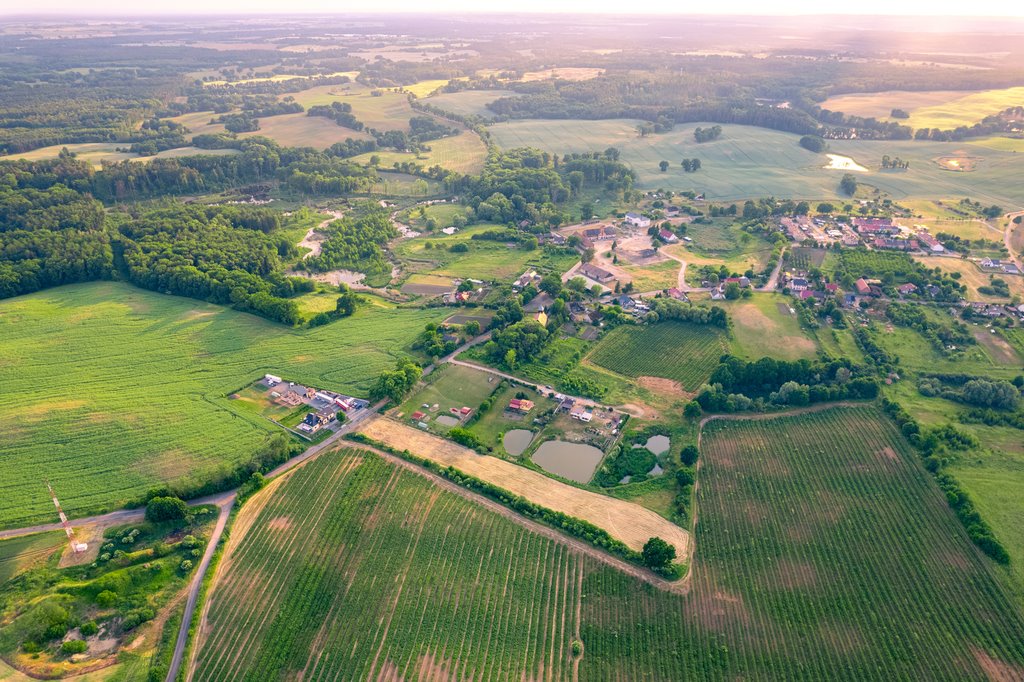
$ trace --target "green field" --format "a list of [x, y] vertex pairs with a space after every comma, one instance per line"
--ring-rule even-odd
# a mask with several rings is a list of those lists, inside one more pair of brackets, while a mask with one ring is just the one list
[[374, 679], [391, 674], [406, 679], [435, 679], [438, 674], [460, 679], [572, 679], [572, 640], [582, 640], [579, 680], [767, 679], [854, 680], [930, 679], [983, 680], [994, 666], [1012, 680], [1024, 673], [1024, 619], [893, 425], [872, 408], [827, 411], [797, 418], [710, 423], [704, 438], [694, 574], [689, 595], [669, 594], [533, 533], [374, 455], [349, 450], [321, 455], [243, 510], [209, 602], [207, 624], [198, 642], [195, 679]]
[[[693, 129], [709, 123], [677, 125], [671, 132], [639, 138], [635, 129], [638, 121], [629, 119], [593, 120], [526, 120], [495, 124], [489, 128], [495, 141], [502, 147], [534, 146], [553, 153], [600, 151], [614, 145], [639, 176], [638, 187], [644, 189], [698, 190], [707, 193], [707, 199], [728, 201], [769, 196], [812, 199], [836, 197], [842, 172], [823, 170], [828, 161], [824, 155], [811, 153], [798, 145], [799, 136], [756, 127], [726, 124], [720, 139], [698, 145], [693, 139]], [[1024, 157], [1007, 150], [983, 150], [961, 143], [890, 141], [830, 140], [830, 152], [851, 157], [871, 170], [856, 174], [860, 182], [877, 187], [895, 198], [968, 196], [977, 200], [1009, 206], [1024, 206], [1024, 187], [1014, 179], [1024, 172]], [[933, 160], [943, 156], [955, 156], [964, 149], [981, 160], [974, 172], [949, 172], [941, 169]], [[906, 172], [880, 171], [881, 157], [886, 154], [910, 161], [912, 167]], [[702, 159], [702, 169], [696, 173], [684, 173], [678, 160], [693, 157]], [[662, 174], [657, 166], [662, 159], [670, 162], [669, 170]]]
[[993, 564], [972, 545], [945, 500], [893, 424], [873, 409], [829, 410], [799, 417], [709, 423], [703, 436], [698, 506], [696, 591], [715, 590], [702, 607], [738, 664], [736, 674], [742, 677], [777, 660], [776, 676], [799, 659], [801, 679], [983, 679], [988, 659], [1007, 664], [1008, 680], [1024, 675], [1024, 619], [993, 573]]
[[469, 407], [474, 411], [498, 387], [498, 380], [492, 375], [486, 372], [458, 365], [445, 364], [436, 369], [428, 379], [428, 383], [419, 390], [415, 392], [396, 410], [407, 420], [413, 412], [421, 411], [429, 415], [428, 423], [430, 430], [443, 434], [451, 428], [435, 421], [438, 416], [447, 415], [461, 420], [463, 416], [451, 414], [451, 409], [459, 410], [464, 407]]
[[259, 136], [271, 138], [282, 146], [297, 147], [312, 147], [320, 150], [325, 149], [338, 142], [343, 142], [347, 139], [366, 140], [373, 139], [370, 134], [338, 125], [333, 121], [324, 117], [309, 116], [305, 113], [296, 113], [259, 119], [260, 130], [239, 134], [240, 138]]
[[[832, 97], [820, 103], [821, 108], [833, 111], [838, 111], [848, 115], [875, 118], [881, 120], [894, 120], [904, 125], [909, 125], [908, 120], [891, 119], [890, 114], [893, 109], [898, 108], [910, 113], [920, 109], [948, 104], [974, 93], [969, 91], [938, 90], [934, 91], [908, 91], [893, 90], [877, 92], [844, 94]], [[968, 125], [978, 121], [980, 118], [967, 122]]]
[[427, 322], [439, 322], [447, 313], [443, 310], [403, 310], [366, 306], [352, 317], [312, 330], [292, 330], [245, 313], [193, 300], [161, 295], [114, 283], [96, 283], [59, 288], [0, 302], [0, 371], [5, 389], [0, 397], [0, 436], [4, 444], [0, 467], [0, 527], [23, 526], [56, 518], [42, 479], [49, 477], [70, 517], [114, 508], [134, 499], [159, 482], [208, 480], [232, 465], [248, 460], [275, 428], [267, 420], [234, 408], [225, 396], [268, 372], [311, 385], [364, 395], [376, 375], [402, 354]]
[[490, 102], [502, 97], [515, 96], [515, 92], [504, 90], [466, 90], [454, 93], [443, 93], [423, 100], [423, 102], [463, 116], [476, 116], [489, 117], [494, 116], [486, 106]]
[[486, 146], [477, 134], [467, 130], [458, 135], [428, 142], [431, 151], [419, 153], [388, 151], [383, 150], [354, 157], [353, 162], [367, 164], [372, 157], [377, 157], [381, 168], [393, 167], [395, 163], [413, 162], [425, 168], [438, 165], [446, 169], [465, 174], [479, 173], [482, 169], [487, 156]]
[[601, 367], [629, 377], [652, 376], [678, 381], [688, 391], [695, 391], [707, 380], [726, 348], [724, 332], [714, 327], [673, 321], [667, 321], [651, 326], [623, 326], [613, 330], [602, 338], [587, 357], [589, 361]]
[[0, 541], [0, 586], [29, 566], [44, 560], [58, 550], [66, 546], [67, 540], [63, 530], [18, 537], [12, 539]]
[[750, 361], [769, 356], [781, 359], [792, 360], [815, 357], [817, 345], [801, 327], [797, 315], [790, 312], [791, 300], [783, 295], [758, 293], [747, 299], [732, 301], [720, 301], [715, 304], [726, 309], [732, 322], [731, 352]]

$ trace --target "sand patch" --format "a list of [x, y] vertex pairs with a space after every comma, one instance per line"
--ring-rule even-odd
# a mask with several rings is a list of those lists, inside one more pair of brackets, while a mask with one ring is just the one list
[[983, 160], [979, 157], [963, 156], [945, 156], [934, 159], [934, 162], [943, 170], [955, 172], [971, 172], [977, 169], [977, 165]]
[[684, 390], [680, 382], [660, 377], [641, 376], [637, 378], [637, 384], [641, 387], [656, 393], [668, 396], [683, 398], [690, 398], [695, 395]]
[[829, 163], [822, 168], [829, 170], [837, 170], [849, 172], [868, 172], [869, 169], [857, 163], [850, 157], [834, 154], [826, 154], [829, 159]]

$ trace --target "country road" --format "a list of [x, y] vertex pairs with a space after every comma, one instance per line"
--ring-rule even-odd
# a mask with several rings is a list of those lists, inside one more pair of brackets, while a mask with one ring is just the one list
[[767, 292], [774, 291], [777, 289], [779, 277], [784, 263], [785, 250], [784, 246], [779, 256], [778, 261], [765, 285], [756, 289], [758, 292]]

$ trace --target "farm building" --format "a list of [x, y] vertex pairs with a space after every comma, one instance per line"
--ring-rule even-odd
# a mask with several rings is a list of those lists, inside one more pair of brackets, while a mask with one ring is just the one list
[[585, 262], [580, 268], [578, 273], [598, 283], [604, 283], [610, 281], [614, 278], [614, 275], [610, 272], [601, 268]]
[[807, 289], [809, 285], [807, 279], [802, 277], [793, 277], [788, 284], [789, 288], [794, 292], [799, 292], [803, 291]]
[[659, 236], [661, 240], [669, 244], [677, 243], [678, 238], [675, 234], [670, 231], [662, 228], [659, 232]]
[[862, 295], [866, 295], [870, 293], [870, 287], [866, 281], [862, 278], [858, 278], [855, 283], [855, 287], [858, 294]]
[[651, 223], [650, 219], [639, 214], [630, 212], [625, 215], [625, 222], [630, 225], [641, 228], [645, 228], [649, 227]]
[[895, 235], [900, 233], [900, 228], [892, 223], [891, 219], [887, 218], [854, 218], [852, 221], [855, 228], [860, 234], [865, 235], [879, 236], [886, 235]]

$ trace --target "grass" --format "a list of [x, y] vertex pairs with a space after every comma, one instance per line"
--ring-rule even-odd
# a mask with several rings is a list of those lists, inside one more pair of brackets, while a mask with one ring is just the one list
[[[537, 392], [524, 386], [506, 383], [496, 393], [491, 407], [470, 429], [483, 443], [499, 452], [504, 452], [502, 442], [505, 432], [514, 429], [532, 430], [536, 435], [538, 428], [532, 424], [532, 419], [554, 403], [549, 402], [545, 404]], [[521, 393], [525, 393], [528, 399], [533, 401], [537, 405], [532, 412], [525, 416], [505, 410], [511, 400]]]
[[1024, 139], [1020, 138], [994, 137], [987, 137], [983, 138], [976, 138], [969, 141], [970, 144], [990, 149], [1015, 153], [1024, 152]]
[[465, 90], [454, 93], [445, 93], [433, 96], [423, 101], [424, 102], [462, 116], [472, 116], [493, 117], [492, 112], [485, 106], [489, 103], [503, 97], [514, 96], [515, 92], [504, 90]]
[[264, 419], [237, 412], [225, 396], [268, 372], [302, 383], [363, 396], [376, 376], [403, 354], [427, 322], [439, 322], [447, 313], [443, 310], [410, 310], [365, 306], [350, 318], [310, 330], [292, 330], [248, 314], [192, 300], [157, 294], [114, 283], [95, 283], [60, 288], [0, 302], [0, 360], [6, 388], [0, 396], [0, 434], [5, 446], [0, 465], [0, 528], [54, 520], [54, 510], [41, 480], [49, 477], [71, 518], [106, 510], [131, 502], [156, 484], [206, 480], [228, 467], [248, 460], [276, 428]]
[[[709, 423], [705, 436], [698, 494], [700, 547], [688, 595], [664, 592], [448, 492], [369, 453], [350, 450], [323, 454], [242, 509], [210, 597], [208, 619], [197, 645], [195, 680], [263, 678], [376, 679], [388, 671], [405, 671], [404, 678], [426, 678], [443, 669], [445, 675], [477, 679], [574, 679], [570, 644], [578, 637], [585, 651], [578, 664], [579, 679], [711, 680], [772, 679], [886, 680], [891, 679], [986, 679], [986, 669], [1002, 666], [1008, 680], [1024, 671], [1024, 627], [1021, 617], [894, 427], [872, 409], [829, 411], [798, 418]], [[635, 499], [659, 495], [654, 485]]]
[[409, 131], [409, 120], [413, 115], [420, 115], [411, 108], [406, 95], [392, 91], [381, 91], [380, 96], [373, 96], [368, 90], [344, 95], [338, 100], [351, 104], [353, 113], [358, 120], [368, 127], [383, 131], [390, 130]]
[[621, 259], [618, 266], [630, 276], [634, 291], [641, 292], [654, 291], [672, 288], [677, 285], [680, 263], [672, 258], [663, 262], [643, 265], [628, 264]]
[[309, 116], [305, 113], [295, 113], [259, 119], [260, 130], [239, 134], [240, 138], [260, 136], [271, 138], [283, 146], [296, 147], [313, 147], [320, 150], [325, 149], [338, 142], [343, 142], [347, 139], [368, 140], [373, 138], [367, 133], [353, 130], [339, 125], [325, 117]]
[[47, 558], [56, 551], [66, 546], [67, 540], [62, 530], [23, 536], [7, 540], [0, 541], [0, 586], [27, 568]]
[[823, 109], [841, 112], [848, 115], [871, 117], [881, 120], [894, 120], [906, 126], [906, 120], [891, 119], [890, 114], [893, 109], [898, 108], [908, 112], [928, 107], [946, 105], [967, 95], [978, 93], [942, 90], [921, 92], [892, 90], [883, 92], [845, 94], [830, 98], [820, 104]]
[[[848, 114], [895, 121], [913, 128], [937, 128], [948, 130], [961, 126], [968, 126], [981, 121], [984, 117], [996, 114], [1009, 107], [1019, 105], [1024, 97], [1024, 86], [971, 92], [955, 91], [926, 91], [922, 92], [892, 91], [849, 94], [831, 98], [820, 104], [823, 108]], [[910, 119], [891, 119], [889, 115], [894, 108], [902, 109], [910, 114]]]
[[5, 160], [28, 160], [33, 161], [40, 160], [55, 159], [65, 147], [81, 160], [89, 162], [96, 168], [100, 168], [103, 162], [117, 162], [129, 160], [147, 163], [155, 158], [170, 158], [194, 155], [229, 155], [239, 153], [233, 149], [221, 149], [209, 150], [192, 147], [177, 148], [163, 151], [153, 156], [140, 156], [131, 153], [115, 151], [118, 147], [125, 148], [131, 145], [112, 143], [82, 143], [80, 144], [56, 145], [36, 149], [29, 152], [2, 157]]
[[[436, 421], [438, 416], [446, 415], [462, 420], [464, 416], [451, 413], [452, 408], [457, 411], [464, 407], [469, 407], [474, 411], [498, 387], [498, 380], [492, 375], [482, 371], [462, 366], [446, 364], [436, 369], [429, 378], [429, 382], [419, 390], [414, 392], [397, 410], [407, 420], [413, 412], [422, 411], [429, 415], [430, 419], [426, 420], [431, 430], [444, 434], [451, 428]], [[424, 403], [430, 407], [423, 407]]]
[[379, 159], [379, 167], [384, 168], [393, 167], [394, 164], [412, 162], [427, 168], [437, 165], [449, 170], [464, 174], [474, 174], [482, 171], [487, 155], [486, 146], [477, 134], [466, 129], [458, 135], [428, 142], [431, 151], [419, 153], [389, 151], [383, 150], [354, 157], [353, 162], [367, 164], [374, 155]]
[[749, 299], [741, 299], [734, 301], [722, 301], [715, 303], [726, 309], [733, 324], [730, 348], [732, 353], [749, 360], [770, 356], [779, 359], [792, 360], [814, 357], [818, 346], [801, 328], [797, 315], [789, 312], [790, 300], [786, 297], [774, 294], [755, 294]]
[[[637, 188], [705, 191], [708, 200], [729, 201], [770, 196], [814, 200], [827, 198], [836, 200], [841, 172], [823, 170], [828, 159], [799, 147], [797, 135], [748, 126], [725, 125], [721, 139], [697, 145], [692, 137], [694, 128], [708, 123], [677, 125], [671, 132], [639, 138], [635, 130], [639, 121], [628, 119], [594, 120], [526, 120], [495, 124], [489, 128], [496, 143], [503, 147], [534, 146], [553, 153], [602, 151], [611, 145], [621, 150], [622, 160], [639, 173]], [[977, 148], [961, 143], [906, 141], [830, 140], [830, 152], [850, 157], [871, 170], [857, 175], [863, 185], [875, 187], [897, 199], [964, 197], [1007, 206], [1024, 205], [1024, 187], [1014, 181], [1024, 170], [1024, 157], [1009, 151], [991, 150], [979, 154], [983, 158], [974, 172], [951, 172], [943, 170], [932, 160], [968, 148], [971, 156], [979, 156]], [[896, 173], [879, 169], [883, 154], [911, 161], [910, 171]], [[698, 173], [684, 173], [679, 163], [681, 158], [701, 158], [703, 167]], [[662, 159], [670, 162], [670, 169], [663, 174], [657, 166]]]
[[611, 331], [599, 341], [587, 358], [592, 363], [625, 376], [635, 378], [643, 376], [661, 377], [677, 381], [688, 391], [695, 391], [707, 380], [726, 348], [725, 337], [721, 330], [710, 326], [669, 321], [650, 326], [623, 326]]
[[880, 329], [874, 336], [875, 340], [883, 349], [900, 358], [900, 365], [903, 369], [918, 372], [953, 373], [963, 373], [996, 376], [1009, 379], [1019, 373], [1019, 369], [999, 364], [994, 361], [983, 345], [973, 345], [966, 348], [963, 353], [954, 357], [948, 357], [936, 350], [932, 344], [913, 329], [904, 327], [894, 326], [891, 331]]

